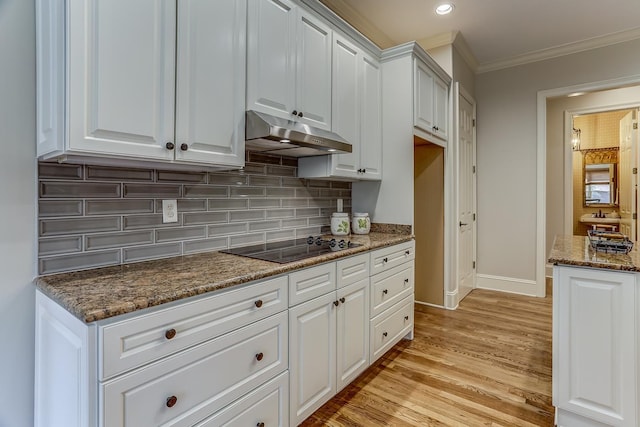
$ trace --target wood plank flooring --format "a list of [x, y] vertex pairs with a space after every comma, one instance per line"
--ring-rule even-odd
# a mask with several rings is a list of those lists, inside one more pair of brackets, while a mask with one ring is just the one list
[[554, 409], [551, 402], [551, 313], [552, 309], [551, 296], [536, 298], [483, 290], [473, 290], [461, 303], [457, 310], [452, 311], [417, 305], [415, 315], [415, 340], [402, 341], [352, 383], [305, 421], [305, 426], [553, 426]]

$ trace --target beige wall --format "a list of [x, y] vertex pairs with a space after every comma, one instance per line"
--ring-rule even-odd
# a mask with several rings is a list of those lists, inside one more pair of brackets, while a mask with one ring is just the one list
[[[427, 143], [423, 145], [416, 145], [414, 149], [414, 229], [416, 249], [415, 276], [415, 301], [444, 306], [444, 149], [434, 144]], [[418, 143], [422, 142], [417, 137]]]

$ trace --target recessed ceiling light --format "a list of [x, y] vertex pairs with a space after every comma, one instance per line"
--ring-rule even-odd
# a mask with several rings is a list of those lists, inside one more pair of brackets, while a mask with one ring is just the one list
[[439, 5], [438, 5], [435, 9], [436, 14], [441, 15], [446, 15], [451, 13], [454, 9], [454, 4], [452, 3], [443, 3]]

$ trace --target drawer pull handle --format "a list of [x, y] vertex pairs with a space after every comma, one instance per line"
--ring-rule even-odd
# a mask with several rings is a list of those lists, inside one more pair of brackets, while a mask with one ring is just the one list
[[404, 318], [405, 321], [408, 321], [409, 320], [409, 316], [407, 314]]
[[341, 299], [340, 297], [340, 302], [344, 304], [346, 300], [345, 299], [343, 296]]
[[383, 337], [387, 337], [388, 335], [388, 333], [387, 332], [383, 332]]
[[255, 356], [258, 361], [261, 361], [262, 360], [264, 356], [262, 352], [259, 353], [255, 355]]
[[257, 427], [265, 427], [265, 423], [263, 422], [258, 422], [256, 426]]
[[263, 304], [263, 301], [261, 300], [257, 300], [256, 302], [255, 300], [255, 305], [257, 308], [261, 308]]
[[388, 290], [386, 289], [385, 288], [382, 292], [384, 293], [382, 294], [388, 294]]
[[404, 283], [409, 283], [409, 279], [407, 278], [405, 278], [404, 281]]
[[168, 399], [167, 397], [166, 406], [170, 408], [174, 406], [177, 402], [177, 397], [175, 396], [170, 396]]
[[165, 334], [166, 339], [170, 340], [176, 336], [176, 330], [172, 328], [166, 331]]
[[386, 257], [382, 259], [383, 263], [387, 263], [388, 262], [388, 258]]
[[410, 255], [410, 251], [408, 249], [406, 252], [405, 250], [405, 255], [408, 255], [406, 256]]
[[340, 305], [339, 304], [339, 301], [337, 300], [332, 303], [336, 306]]

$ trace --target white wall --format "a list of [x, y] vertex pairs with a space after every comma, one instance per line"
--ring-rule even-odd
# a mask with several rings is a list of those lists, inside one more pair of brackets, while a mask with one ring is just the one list
[[2, 333], [0, 344], [0, 427], [24, 427], [33, 425], [34, 301], [34, 288], [32, 281], [35, 274], [35, 57], [35, 22], [34, 2], [23, 0], [0, 0], [0, 144], [3, 154], [0, 158], [0, 322]]
[[530, 293], [534, 293], [536, 274], [536, 236], [546, 230], [536, 230], [536, 160], [537, 92], [545, 90], [640, 75], [640, 39], [606, 47], [478, 75], [476, 81], [478, 159], [478, 286]]

